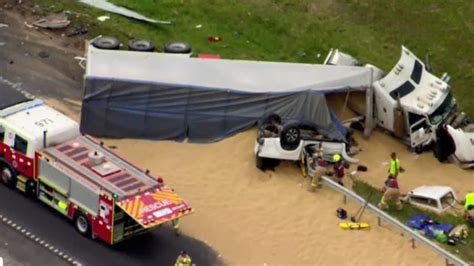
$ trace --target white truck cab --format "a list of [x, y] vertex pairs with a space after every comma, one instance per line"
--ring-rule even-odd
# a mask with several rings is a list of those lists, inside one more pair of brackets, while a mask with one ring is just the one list
[[427, 70], [424, 63], [405, 47], [402, 46], [401, 58], [393, 69], [383, 78], [373, 83], [374, 94], [375, 98], [375, 113], [377, 125], [408, 141], [412, 148], [420, 148], [427, 145], [436, 140], [436, 130], [445, 120], [451, 113], [456, 111], [457, 107], [455, 99], [451, 96], [450, 86], [443, 80], [435, 76]]

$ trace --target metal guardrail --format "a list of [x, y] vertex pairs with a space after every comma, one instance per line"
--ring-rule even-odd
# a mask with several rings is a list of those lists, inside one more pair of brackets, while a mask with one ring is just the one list
[[[369, 203], [365, 208], [370, 211], [378, 217], [380, 225], [380, 218], [387, 222], [391, 225], [397, 228], [412, 237], [413, 245], [415, 240], [419, 241], [427, 247], [439, 255], [445, 258], [446, 264], [453, 263], [457, 265], [465, 266], [470, 265], [469, 264], [446, 250], [440, 247], [427, 238], [414, 232], [412, 229], [400, 222], [375, 206]], [[344, 195], [344, 199], [345, 201], [347, 196], [348, 198], [360, 205], [364, 205], [366, 202], [366, 200], [352, 191], [342, 186], [328, 178], [323, 176], [322, 179], [325, 184], [332, 189]]]

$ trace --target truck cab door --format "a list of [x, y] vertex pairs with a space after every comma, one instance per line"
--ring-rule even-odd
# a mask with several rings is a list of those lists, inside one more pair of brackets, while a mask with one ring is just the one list
[[422, 118], [422, 119], [418, 121], [411, 125], [410, 126], [410, 144], [412, 148], [419, 146], [419, 145], [427, 142], [431, 137], [430, 127], [429, 126], [426, 120], [426, 118]]

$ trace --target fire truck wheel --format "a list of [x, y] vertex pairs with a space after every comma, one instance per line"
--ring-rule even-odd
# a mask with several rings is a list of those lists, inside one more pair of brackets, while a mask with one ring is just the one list
[[1, 162], [0, 163], [0, 172], [1, 182], [8, 187], [13, 189], [14, 188], [16, 187], [17, 181], [17, 177], [15, 172], [8, 164]]
[[88, 237], [91, 235], [91, 227], [89, 221], [85, 215], [81, 213], [78, 213], [76, 216], [74, 223], [75, 223], [76, 230], [81, 234]]
[[25, 192], [28, 197], [35, 197], [37, 196], [36, 191], [37, 193], [37, 183], [33, 180], [28, 180], [26, 183], [26, 185]]

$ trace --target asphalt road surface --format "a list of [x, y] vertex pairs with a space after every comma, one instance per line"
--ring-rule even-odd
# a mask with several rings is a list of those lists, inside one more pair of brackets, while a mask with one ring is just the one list
[[[51, 244], [61, 249], [85, 265], [173, 265], [180, 250], [186, 250], [191, 256], [195, 265], [218, 265], [222, 264], [215, 252], [204, 243], [198, 240], [184, 236], [176, 237], [170, 226], [165, 226], [155, 231], [124, 242], [115, 246], [111, 247], [96, 240], [87, 239], [76, 233], [70, 221], [37, 200], [25, 198], [20, 192], [10, 190], [0, 185], [0, 212], [22, 226]], [[15, 83], [20, 84], [23, 89], [35, 95], [43, 97], [50, 97], [60, 100], [67, 99], [80, 100], [82, 95], [82, 71], [73, 58], [80, 54], [73, 40], [61, 38], [47, 33], [40, 33], [23, 25], [25, 19], [14, 12], [0, 9], [0, 22], [9, 26], [0, 28], [0, 77]], [[38, 260], [36, 265], [47, 265]], [[76, 44], [82, 42], [82, 40], [76, 40]], [[40, 51], [46, 52], [40, 57]], [[24, 256], [34, 256], [29, 253]]]
[[[171, 226], [165, 226], [149, 234], [142, 235], [111, 247], [97, 240], [93, 240], [76, 233], [70, 221], [49, 207], [34, 199], [26, 198], [21, 192], [9, 189], [4, 186], [0, 186], [0, 209], [3, 214], [18, 224], [34, 233], [51, 244], [59, 248], [64, 252], [73, 256], [76, 260], [85, 265], [173, 265], [180, 250], [187, 250], [196, 265], [219, 265], [218, 259], [216, 254], [202, 242], [185, 236], [176, 237]], [[46, 265], [39, 263], [35, 265]], [[26, 256], [30, 256], [27, 252]]]
[[12, 266], [23, 265], [39, 265], [62, 266], [68, 266], [70, 264], [61, 258], [52, 253], [46, 248], [40, 245], [21, 234], [8, 225], [1, 223], [0, 226], [0, 257], [2, 257], [4, 265]]

